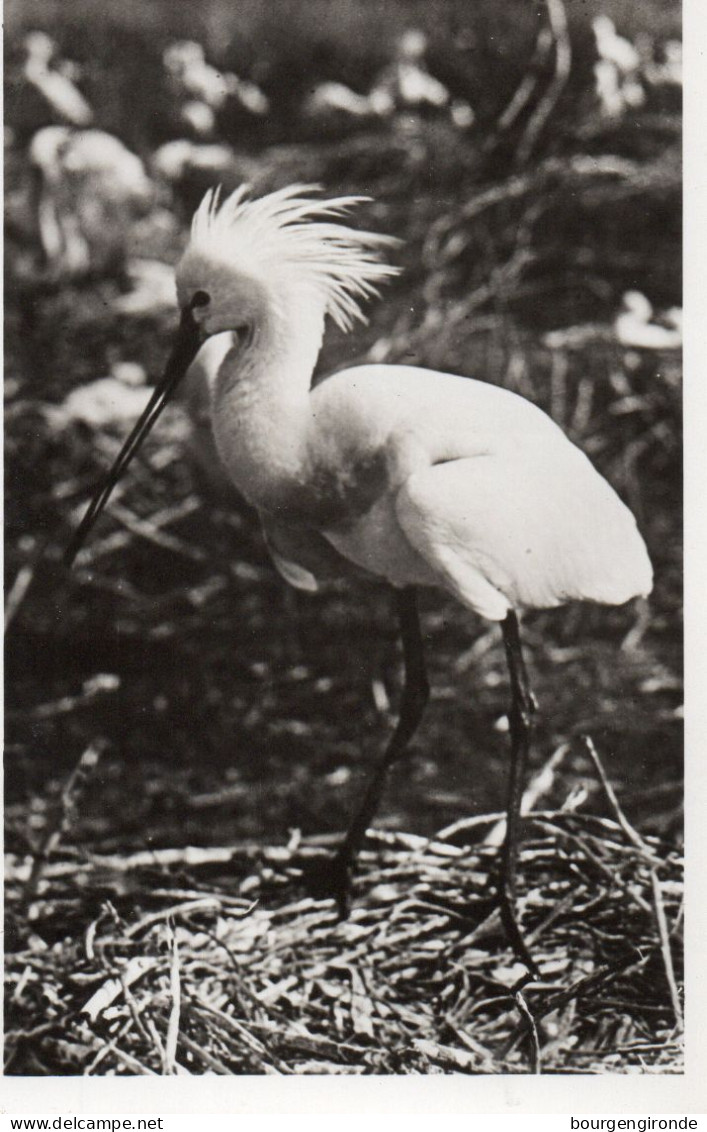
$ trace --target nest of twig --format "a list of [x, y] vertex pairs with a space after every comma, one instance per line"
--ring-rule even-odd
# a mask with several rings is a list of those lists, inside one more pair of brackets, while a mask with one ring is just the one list
[[401, 834], [372, 833], [362, 859], [351, 916], [340, 922], [333, 903], [305, 896], [301, 877], [323, 848], [294, 842], [288, 847], [166, 850], [113, 857], [63, 851], [42, 864], [12, 859], [9, 866], [6, 1072], [15, 1074], [326, 1073], [354, 1074], [680, 1071], [682, 879], [680, 856], [650, 838], [634, 843], [621, 823], [562, 810], [533, 813], [520, 863], [518, 908], [522, 929], [541, 973], [530, 982], [506, 942], [493, 896], [497, 854], [489, 836], [500, 815], [469, 819], [428, 840]]

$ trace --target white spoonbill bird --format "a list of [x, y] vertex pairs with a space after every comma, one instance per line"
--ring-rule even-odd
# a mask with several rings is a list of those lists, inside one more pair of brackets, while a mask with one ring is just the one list
[[637, 109], [644, 105], [646, 96], [642, 85], [640, 53], [631, 41], [617, 34], [612, 18], [600, 13], [592, 22], [598, 57], [594, 67], [596, 92], [603, 115], [609, 118], [619, 118], [629, 109]]
[[362, 316], [361, 303], [397, 270], [380, 260], [389, 238], [350, 229], [339, 220], [360, 198], [312, 199], [310, 188], [294, 185], [253, 201], [242, 186], [219, 206], [218, 194], [209, 191], [194, 216], [189, 244], [175, 272], [181, 324], [163, 377], [66, 550], [71, 562], [118, 479], [206, 340], [214, 339], [207, 366], [213, 429], [220, 456], [234, 484], [259, 512], [275, 565], [290, 584], [314, 591], [323, 577], [355, 567], [395, 587], [404, 650], [405, 680], [399, 721], [350, 829], [329, 869], [330, 888], [344, 910], [351, 869], [380, 797], [388, 768], [406, 752], [429, 696], [415, 595], [417, 586], [438, 587], [484, 618], [501, 623], [511, 684], [511, 767], [506, 838], [502, 852], [499, 896], [504, 925], [517, 954], [534, 969], [513, 915], [519, 809], [533, 710], [521, 649], [518, 615], [527, 609], [555, 607], [574, 598], [615, 605], [651, 591], [652, 567], [632, 515], [586, 457], [540, 409], [513, 392], [479, 381], [405, 365], [371, 364], [339, 371], [312, 389], [312, 377], [328, 314], [344, 330]]
[[187, 124], [193, 126], [197, 136], [206, 137], [212, 133], [216, 125], [215, 113], [224, 107], [229, 99], [233, 99], [252, 114], [262, 117], [269, 112], [269, 100], [257, 85], [232, 73], [219, 70], [207, 63], [203, 46], [195, 41], [178, 41], [170, 45], [163, 54], [163, 62], [169, 78], [172, 92], [178, 100], [182, 102], [181, 113]]
[[315, 87], [305, 99], [302, 106], [302, 113], [306, 118], [319, 119], [331, 118], [335, 120], [339, 118], [346, 118], [363, 120], [386, 117], [394, 111], [394, 100], [384, 91], [375, 91], [368, 95], [361, 94], [342, 83], [334, 81], [325, 81]]
[[663, 320], [666, 325], [655, 322], [652, 304], [641, 292], [633, 290], [623, 293], [622, 306], [614, 322], [614, 330], [619, 343], [628, 347], [655, 350], [678, 349], [682, 346], [682, 311], [678, 308], [672, 308], [663, 314]]
[[35, 174], [35, 192], [40, 240], [47, 264], [56, 275], [77, 276], [93, 271], [105, 271], [123, 267], [131, 224], [140, 216], [146, 215], [154, 202], [155, 191], [141, 160], [116, 137], [97, 129], [77, 130], [64, 126], [49, 126], [35, 133], [29, 148], [29, 160]]
[[634, 44], [628, 39], [619, 35], [612, 19], [605, 14], [599, 14], [593, 19], [592, 24], [598, 53], [601, 58], [611, 63], [624, 75], [631, 75], [638, 71], [641, 64], [640, 54]]
[[426, 107], [440, 109], [448, 105], [451, 100], [449, 91], [441, 82], [432, 76], [427, 68], [425, 58], [428, 43], [426, 34], [418, 29], [410, 28], [405, 31], [397, 42], [394, 61], [381, 72], [375, 85], [377, 89], [386, 91], [397, 108], [402, 109], [420, 109]]
[[32, 31], [25, 37], [24, 44], [26, 55], [23, 70], [23, 76], [29, 87], [39, 94], [50, 112], [54, 121], [58, 120], [77, 127], [87, 127], [92, 123], [94, 116], [92, 108], [75, 85], [74, 78], [76, 67], [69, 61], [60, 59], [56, 43], [44, 32]]

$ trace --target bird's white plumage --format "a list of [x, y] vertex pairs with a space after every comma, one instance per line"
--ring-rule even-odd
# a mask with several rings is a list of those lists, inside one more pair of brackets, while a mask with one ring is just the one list
[[118, 138], [97, 129], [77, 130], [63, 126], [48, 126], [35, 133], [29, 148], [29, 159], [39, 175], [36, 200], [41, 241], [48, 261], [56, 270], [69, 273], [104, 267], [124, 254], [131, 221], [148, 210], [154, 200], [154, 188], [140, 159], [125, 147]]
[[[501, 621], [509, 609], [548, 608], [576, 598], [616, 605], [651, 589], [651, 566], [632, 515], [587, 459], [540, 409], [510, 391], [483, 382], [414, 367], [371, 364], [339, 372], [311, 390], [311, 377], [326, 312], [346, 326], [358, 311], [359, 300], [391, 271], [376, 260], [376, 241], [332, 221], [353, 202], [348, 197], [315, 205], [296, 188], [251, 203], [241, 190], [218, 209], [214, 196], [207, 197], [195, 217], [192, 241], [176, 280], [183, 302], [190, 287], [206, 291], [211, 303], [194, 311], [208, 334], [238, 326], [245, 307], [254, 332], [244, 347], [236, 334], [209, 372], [212, 420], [219, 453], [233, 481], [260, 512], [276, 565], [291, 584], [312, 590], [320, 578], [350, 564], [397, 585], [438, 585], [484, 617]], [[301, 288], [316, 279], [304, 308], [279, 285], [284, 277]], [[244, 292], [244, 278], [255, 285]]]
[[[445, 582], [463, 602], [491, 620], [502, 620], [509, 609], [550, 608], [576, 598], [616, 605], [651, 589], [651, 571], [632, 517], [614, 493], [572, 447], [564, 455], [564, 468], [560, 476], [551, 455], [545, 458], [543, 450], [476, 457], [440, 465], [413, 476], [401, 490], [396, 501], [396, 513], [410, 542], [440, 570]], [[611, 550], [615, 544], [622, 548], [618, 555]]]
[[58, 59], [57, 44], [43, 32], [34, 31], [25, 36], [24, 45], [27, 53], [23, 71], [25, 80], [41, 94], [53, 113], [59, 120], [77, 127], [87, 127], [93, 120], [93, 110], [78, 89], [67, 71], [71, 71], [74, 66]]
[[415, 368], [380, 365], [344, 371], [317, 388], [312, 395], [313, 408], [328, 433], [338, 419], [350, 421], [350, 433], [363, 433], [368, 412], [376, 421], [370, 432], [386, 454], [387, 489], [359, 521], [324, 533], [337, 549], [362, 567], [397, 584], [440, 584], [484, 616], [500, 620], [510, 608], [551, 607], [574, 598], [616, 604], [651, 589], [651, 567], [632, 515], [587, 459], [543, 412], [515, 394], [489, 384]]
[[680, 349], [682, 342], [681, 310], [674, 308], [664, 314], [662, 319], [669, 325], [662, 325], [654, 321], [654, 311], [651, 303], [640, 291], [630, 291], [623, 294], [622, 307], [614, 322], [614, 329], [618, 340], [622, 345], [633, 348], [657, 350]]
[[638, 70], [641, 62], [639, 53], [631, 41], [617, 33], [613, 20], [605, 14], [600, 14], [593, 19], [592, 24], [598, 53], [601, 58], [613, 64], [623, 74], [628, 75]]
[[327, 81], [316, 86], [304, 101], [302, 109], [303, 116], [311, 118], [323, 118], [329, 115], [341, 115], [356, 119], [362, 119], [386, 115], [393, 110], [393, 100], [385, 95], [381, 99], [380, 92], [373, 92], [369, 95], [363, 95], [339, 82]]
[[170, 182], [177, 182], [189, 170], [200, 171], [211, 176], [222, 176], [232, 168], [234, 163], [234, 153], [230, 146], [222, 144], [196, 144], [187, 139], [177, 139], [162, 144], [152, 155], [151, 167], [157, 175]]
[[355, 319], [364, 319], [360, 303], [376, 294], [376, 284], [397, 273], [396, 267], [380, 262], [379, 250], [396, 242], [389, 237], [350, 229], [332, 221], [344, 214], [362, 198], [349, 196], [323, 201], [310, 198], [311, 186], [294, 185], [255, 200], [248, 199], [248, 186], [242, 186], [220, 205], [218, 191], [207, 192], [193, 219], [190, 246], [186, 254], [200, 254], [215, 261], [228, 261], [243, 274], [262, 281], [274, 291], [282, 282], [296, 289], [310, 288], [318, 292], [326, 311], [342, 329], [349, 329]]

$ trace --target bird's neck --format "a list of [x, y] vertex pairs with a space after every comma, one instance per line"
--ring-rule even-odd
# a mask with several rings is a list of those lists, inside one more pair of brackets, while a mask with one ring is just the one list
[[218, 371], [212, 391], [212, 412], [213, 428], [219, 453], [235, 485], [254, 506], [277, 512], [288, 490], [299, 485], [305, 474], [308, 432], [311, 418], [309, 395], [312, 376], [323, 336], [323, 317], [316, 318], [304, 311], [301, 318], [272, 318], [257, 328], [251, 346], [243, 350], [236, 346], [227, 353]]

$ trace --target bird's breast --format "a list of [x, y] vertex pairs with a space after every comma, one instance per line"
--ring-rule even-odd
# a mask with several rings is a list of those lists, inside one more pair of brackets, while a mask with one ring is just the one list
[[433, 586], [439, 583], [438, 575], [411, 544], [401, 528], [396, 511], [396, 492], [390, 490], [378, 498], [366, 512], [344, 524], [330, 527], [322, 532], [327, 541], [345, 558], [368, 573], [397, 586], [419, 585], [424, 586]]
[[390, 473], [387, 456], [384, 450], [346, 454], [333, 462], [315, 457], [307, 462], [300, 476], [278, 487], [266, 504], [267, 510], [287, 522], [323, 530], [331, 528], [347, 529], [369, 511], [380, 498], [385, 495], [390, 485]]

